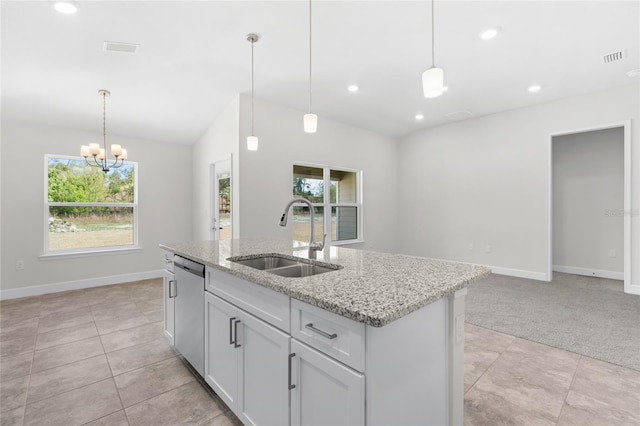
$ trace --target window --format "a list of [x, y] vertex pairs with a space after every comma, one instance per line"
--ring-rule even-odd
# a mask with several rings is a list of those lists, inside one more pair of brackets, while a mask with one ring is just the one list
[[105, 173], [99, 168], [88, 166], [83, 158], [47, 155], [45, 159], [46, 184], [45, 191], [45, 254], [62, 254], [82, 252], [95, 252], [137, 248], [137, 163], [127, 162], [122, 166]]
[[[336, 169], [326, 166], [293, 165], [293, 197], [305, 198], [313, 203], [315, 218], [315, 240], [320, 242], [327, 228], [327, 242], [351, 243], [362, 239], [361, 218], [362, 213], [361, 202], [361, 171]], [[309, 208], [306, 204], [300, 203], [293, 206], [293, 239], [301, 241], [309, 241], [310, 233], [310, 215]]]

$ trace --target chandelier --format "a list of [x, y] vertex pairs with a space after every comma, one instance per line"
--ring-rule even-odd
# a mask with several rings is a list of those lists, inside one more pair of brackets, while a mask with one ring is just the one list
[[[110, 161], [107, 157], [106, 126], [106, 98], [111, 93], [107, 90], [102, 89], [98, 91], [99, 95], [103, 97], [103, 144], [104, 148], [100, 148], [99, 143], [93, 143], [81, 146], [81, 155], [89, 166], [101, 168], [103, 172], [107, 173], [112, 168], [119, 168], [127, 158], [127, 151], [117, 144], [111, 144], [111, 155], [115, 158]], [[91, 155], [92, 159], [88, 159]]]

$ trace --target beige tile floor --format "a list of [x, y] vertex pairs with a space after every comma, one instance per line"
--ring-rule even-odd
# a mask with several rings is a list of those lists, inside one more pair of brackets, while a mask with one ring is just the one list
[[602, 426], [615, 425], [640, 425], [640, 372], [530, 341], [472, 325], [465, 324], [465, 390], [464, 425], [587, 425]]
[[[147, 280], [138, 282], [4, 301], [0, 305], [0, 425], [181, 425], [185, 424], [218, 426], [235, 425], [240, 423], [225, 406], [180, 360], [165, 341], [162, 332], [162, 280]], [[466, 325], [465, 390], [465, 425], [525, 424], [592, 425], [640, 424], [640, 372], [624, 368], [471, 325]]]

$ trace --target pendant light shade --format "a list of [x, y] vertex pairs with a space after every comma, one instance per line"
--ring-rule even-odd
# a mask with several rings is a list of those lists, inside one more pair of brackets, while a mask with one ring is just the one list
[[254, 43], [259, 40], [259, 35], [251, 33], [247, 35], [247, 39], [251, 44], [251, 135], [247, 137], [247, 149], [250, 151], [258, 151], [258, 137], [254, 135]]
[[444, 88], [444, 72], [442, 68], [432, 67], [424, 72], [422, 76], [424, 95], [427, 98], [433, 98], [442, 95]]
[[254, 136], [248, 136], [247, 139], [247, 149], [250, 151], [257, 151], [258, 149], [258, 137]]
[[440, 96], [444, 91], [444, 72], [442, 68], [436, 67], [435, 62], [435, 13], [434, 4], [435, 0], [431, 0], [431, 17], [432, 21], [431, 24], [431, 39], [432, 43], [431, 48], [432, 66], [422, 74], [423, 90], [425, 98], [434, 98]]
[[312, 113], [309, 113], [304, 115], [304, 131], [307, 133], [315, 133], [317, 130], [317, 119], [318, 119], [317, 115]]

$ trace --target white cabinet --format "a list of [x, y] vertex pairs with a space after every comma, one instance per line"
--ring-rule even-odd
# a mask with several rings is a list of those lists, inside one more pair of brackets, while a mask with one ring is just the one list
[[291, 334], [294, 339], [301, 341], [360, 372], [365, 372], [365, 325], [336, 314], [292, 298], [291, 303]]
[[287, 384], [289, 346], [290, 336], [272, 326], [206, 291], [205, 296], [205, 380], [242, 421], [245, 425], [289, 425], [289, 396]]
[[164, 334], [171, 346], [175, 344], [174, 338], [175, 324], [175, 302], [174, 298], [175, 294], [175, 282], [174, 273], [166, 270], [163, 270], [163, 293], [164, 311], [163, 320]]
[[316, 425], [320, 426], [339, 425], [365, 425], [365, 384], [364, 375], [349, 368], [329, 357], [293, 339], [291, 343], [291, 425]]
[[237, 311], [236, 307], [205, 291], [205, 317], [204, 321], [205, 333], [205, 380], [225, 403], [228, 407], [233, 408], [236, 404], [236, 400], [238, 385], [237, 349], [233, 343], [234, 325]]

